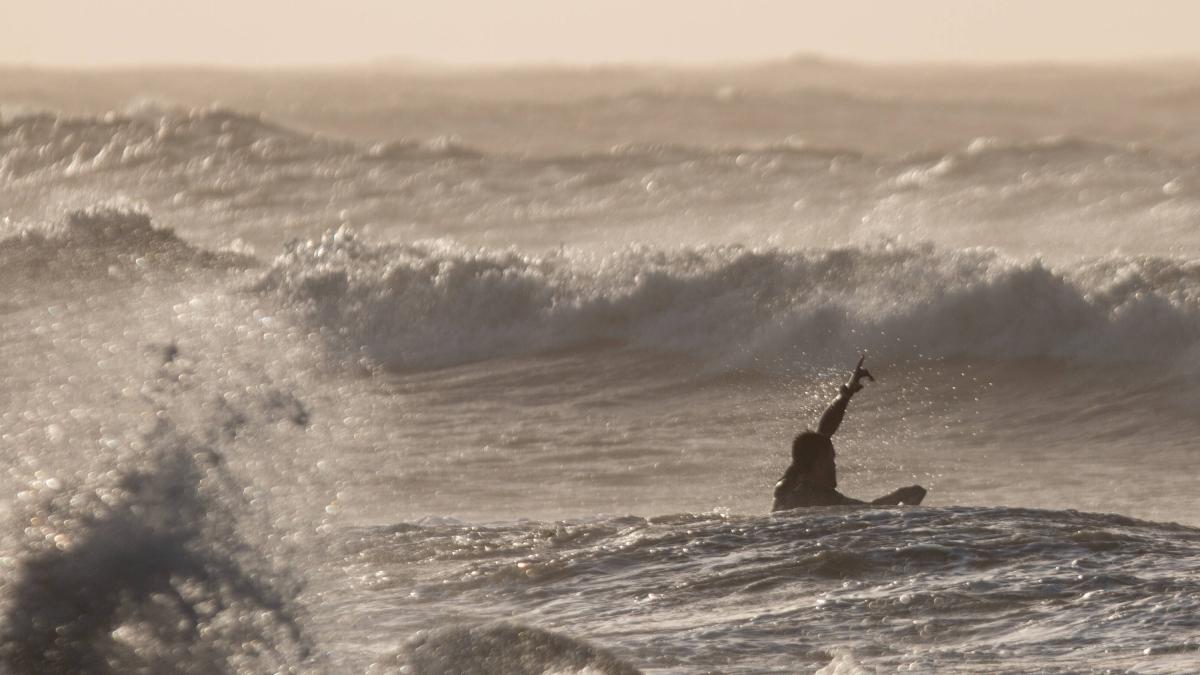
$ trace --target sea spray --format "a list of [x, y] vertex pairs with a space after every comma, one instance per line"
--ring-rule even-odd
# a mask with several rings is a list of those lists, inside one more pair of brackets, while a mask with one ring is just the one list
[[[175, 344], [161, 351], [162, 365], [142, 390], [150, 412], [146, 428], [127, 447], [114, 442], [111, 452], [88, 458], [78, 478], [53, 476], [43, 472], [17, 496], [10, 518], [9, 554], [1, 602], [0, 657], [10, 673], [253, 673], [289, 671], [302, 666], [312, 652], [296, 600], [301, 588], [300, 577], [283, 564], [279, 543], [268, 548], [269, 520], [253, 515], [262, 506], [247, 499], [249, 492], [227, 464], [225, 455], [239, 428], [258, 416], [254, 410], [234, 410], [224, 398], [208, 396]], [[303, 425], [295, 404], [268, 402], [261, 410], [286, 409], [281, 416]]]

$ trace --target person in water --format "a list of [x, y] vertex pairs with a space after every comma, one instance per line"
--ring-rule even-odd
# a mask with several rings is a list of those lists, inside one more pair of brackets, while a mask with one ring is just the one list
[[[816, 431], [806, 430], [795, 437], [792, 447], [792, 462], [775, 486], [772, 512], [802, 507], [869, 504], [849, 497], [837, 491], [835, 453], [831, 438], [840, 426], [851, 397], [863, 388], [861, 380], [865, 378], [873, 382], [874, 378], [863, 366], [865, 355], [859, 361], [848, 381], [840, 387], [839, 393], [822, 415]], [[922, 487], [914, 485], [900, 489], [870, 502], [875, 505], [920, 504], [926, 493]]]

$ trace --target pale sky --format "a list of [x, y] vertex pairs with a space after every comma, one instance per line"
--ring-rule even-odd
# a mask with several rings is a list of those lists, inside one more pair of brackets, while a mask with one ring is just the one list
[[802, 52], [872, 62], [919, 61], [1102, 61], [1200, 56], [1196, 33], [1200, 25], [1200, 0], [849, 0], [443, 0], [0, 0], [0, 64], [89, 65], [169, 64], [260, 65], [344, 64], [392, 57], [458, 65], [536, 63], [583, 64], [625, 62], [693, 63], [764, 60]]

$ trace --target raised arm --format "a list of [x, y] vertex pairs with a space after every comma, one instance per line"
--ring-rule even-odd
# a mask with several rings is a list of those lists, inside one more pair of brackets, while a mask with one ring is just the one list
[[852, 396], [863, 388], [860, 381], [863, 377], [874, 382], [874, 378], [863, 366], [865, 354], [860, 359], [848, 381], [840, 387], [839, 393], [822, 415], [816, 432], [830, 438], [840, 426], [849, 402]]

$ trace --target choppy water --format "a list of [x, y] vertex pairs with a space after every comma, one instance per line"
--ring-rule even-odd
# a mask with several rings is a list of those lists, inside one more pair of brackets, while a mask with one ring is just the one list
[[[607, 151], [505, 152], [491, 138], [348, 141], [226, 108], [142, 104], [101, 116], [23, 111], [0, 122], [0, 450], [4, 459], [0, 657], [8, 672], [877, 672], [1194, 672], [1200, 668], [1200, 533], [1195, 492], [1200, 426], [1200, 180], [1194, 157], [1159, 146], [1073, 136], [991, 139], [897, 154], [779, 142], [735, 147], [699, 136], [692, 144], [627, 142]], [[880, 382], [857, 397], [837, 442], [843, 490], [867, 498], [916, 481], [931, 490], [923, 507], [768, 514], [770, 487], [786, 465], [790, 435], [812, 423], [861, 349]], [[633, 105], [622, 122], [632, 130], [655, 126]], [[985, 106], [959, 115], [1006, 119]]]

